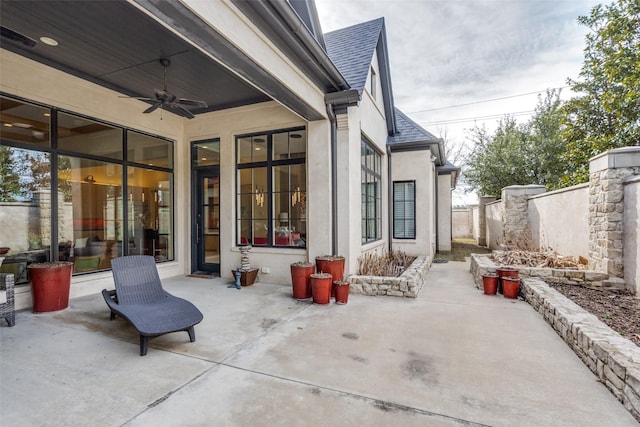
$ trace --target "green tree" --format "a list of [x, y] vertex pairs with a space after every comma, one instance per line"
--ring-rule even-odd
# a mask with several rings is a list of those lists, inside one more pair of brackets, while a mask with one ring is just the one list
[[582, 94], [569, 100], [565, 105], [565, 126], [563, 136], [568, 146], [562, 158], [566, 165], [567, 172], [560, 183], [566, 186], [588, 181], [588, 163], [590, 158], [604, 151], [615, 148], [640, 144], [640, 0], [618, 0], [607, 6], [598, 5], [592, 9], [590, 15], [578, 18], [578, 22], [588, 27], [590, 32], [586, 37], [586, 46], [584, 52], [584, 61], [578, 80], [567, 80], [573, 91]]
[[560, 135], [562, 118], [561, 105], [558, 91], [548, 91], [545, 97], [540, 96], [533, 117], [525, 124], [518, 124], [512, 116], [506, 116], [501, 120], [494, 134], [490, 135], [485, 128], [474, 127], [471, 132], [473, 150], [467, 158], [464, 173], [467, 183], [480, 194], [500, 197], [502, 188], [511, 185], [539, 184], [552, 188], [557, 187], [561, 176], [567, 171], [559, 157], [564, 149], [564, 145]]
[[16, 170], [16, 163], [14, 158], [12, 149], [9, 147], [0, 145], [0, 201], [5, 202], [12, 202], [17, 200], [21, 193], [20, 175]]

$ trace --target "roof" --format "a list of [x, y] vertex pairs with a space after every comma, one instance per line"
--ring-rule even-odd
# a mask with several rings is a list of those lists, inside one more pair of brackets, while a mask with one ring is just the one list
[[384, 18], [379, 18], [374, 20], [330, 32], [324, 35], [327, 52], [329, 56], [338, 69], [348, 82], [352, 89], [357, 89], [360, 95], [362, 95], [371, 64], [373, 59], [373, 55], [377, 47], [384, 24]]
[[416, 123], [403, 113], [397, 108], [395, 109], [397, 133], [388, 137], [387, 143], [391, 145], [412, 142], [430, 142], [437, 143], [439, 139]]

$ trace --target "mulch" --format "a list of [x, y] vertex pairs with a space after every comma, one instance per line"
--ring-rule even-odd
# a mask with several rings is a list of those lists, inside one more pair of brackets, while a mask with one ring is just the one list
[[602, 322], [606, 324], [622, 336], [630, 340], [640, 347], [640, 298], [628, 291], [618, 290], [600, 290], [577, 285], [549, 284], [555, 289], [587, 311], [598, 317]]

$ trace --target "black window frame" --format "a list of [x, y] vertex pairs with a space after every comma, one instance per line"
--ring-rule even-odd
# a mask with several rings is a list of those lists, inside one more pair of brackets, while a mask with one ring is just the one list
[[[416, 228], [416, 181], [414, 180], [393, 181], [393, 238], [396, 239], [415, 240], [417, 231]], [[397, 191], [397, 186], [411, 184], [411, 199], [407, 199], [407, 190], [403, 191], [404, 198], [402, 200], [398, 200], [399, 191]], [[412, 205], [410, 212], [412, 216], [408, 219], [406, 215], [408, 211], [403, 207], [402, 212], [406, 213], [403, 218], [399, 218], [400, 213], [398, 207], [400, 203], [406, 206], [409, 201]], [[413, 235], [406, 233], [407, 228], [406, 224], [412, 224]], [[399, 235], [399, 227], [396, 226], [400, 221], [403, 225], [402, 230], [404, 235]], [[408, 230], [412, 230], [410, 226]]]
[[[382, 238], [382, 220], [383, 216], [382, 197], [382, 155], [371, 142], [370, 143], [363, 135], [361, 139], [361, 243], [365, 244], [381, 240]], [[371, 153], [371, 158], [368, 163], [368, 153]], [[371, 211], [371, 207], [373, 207], [373, 216], [370, 215]], [[373, 188], [373, 196], [371, 191]]]

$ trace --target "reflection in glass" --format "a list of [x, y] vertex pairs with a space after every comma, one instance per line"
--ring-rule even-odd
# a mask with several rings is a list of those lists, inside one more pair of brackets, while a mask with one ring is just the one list
[[51, 187], [50, 154], [0, 145], [0, 247], [9, 248], [8, 252], [2, 255], [4, 259], [0, 266], [0, 272], [14, 274], [16, 284], [26, 284], [30, 281], [27, 276], [27, 265], [32, 262], [43, 262], [51, 260], [52, 238], [50, 226], [51, 208]]
[[219, 243], [219, 230], [220, 218], [219, 205], [220, 201], [219, 196], [219, 177], [205, 178], [203, 187], [205, 193], [203, 198], [205, 205], [203, 206], [204, 214], [204, 251], [205, 263], [220, 264]]
[[129, 201], [128, 206], [128, 254], [133, 255], [153, 255], [157, 262], [165, 261], [174, 259], [173, 246], [173, 235], [172, 200], [173, 196], [172, 185], [172, 174], [167, 172], [129, 166], [127, 171], [128, 177], [127, 197]]
[[132, 162], [142, 163], [147, 165], [168, 168], [173, 168], [173, 152], [172, 143], [158, 138], [131, 131], [127, 131], [127, 159]]
[[123, 134], [121, 129], [74, 115], [59, 112], [57, 129], [58, 133], [58, 148], [63, 150], [115, 159], [123, 159]]
[[50, 113], [48, 109], [0, 96], [0, 138], [4, 141], [9, 141], [33, 144], [42, 147], [50, 147]]
[[67, 156], [58, 156], [58, 192], [62, 203], [59, 207], [58, 226], [59, 258], [74, 262], [73, 273], [82, 273], [110, 269], [110, 260], [122, 255], [123, 223], [122, 166], [100, 161]]

